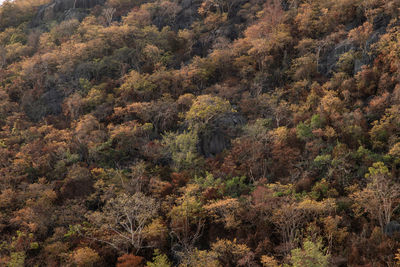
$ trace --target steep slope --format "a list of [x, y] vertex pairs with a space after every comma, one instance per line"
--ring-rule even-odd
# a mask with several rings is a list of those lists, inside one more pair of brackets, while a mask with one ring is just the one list
[[0, 265], [11, 266], [329, 266], [391, 266], [399, 263], [399, 258], [400, 150], [400, 94], [399, 77], [400, 55], [399, 0], [86, 0], [15, 0], [2, 3], [0, 10], [0, 224], [1, 237]]

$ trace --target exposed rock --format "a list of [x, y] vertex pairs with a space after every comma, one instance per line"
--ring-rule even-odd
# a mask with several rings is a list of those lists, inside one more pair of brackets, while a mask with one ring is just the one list
[[395, 234], [400, 232], [400, 224], [396, 221], [390, 221], [384, 228], [384, 233], [389, 236], [393, 236]]
[[61, 18], [62, 20], [74, 18], [78, 19], [82, 19], [85, 14], [84, 9], [88, 9], [98, 5], [104, 4], [105, 0], [53, 0], [51, 3], [41, 6], [38, 11], [32, 23], [34, 27], [40, 25], [40, 22], [44, 20], [52, 20]]
[[356, 50], [356, 47], [352, 43], [350, 40], [346, 39], [339, 43], [333, 47], [326, 49], [321, 55], [318, 71], [322, 74], [326, 75], [330, 75], [335, 68], [339, 59], [341, 55], [348, 52], [352, 50]]
[[322, 74], [328, 76], [332, 74], [332, 72], [336, 70], [337, 64], [342, 54], [352, 51], [358, 51], [362, 52], [359, 58], [355, 59], [354, 64], [354, 69], [353, 73], [355, 74], [361, 70], [362, 66], [371, 64], [374, 59], [374, 55], [369, 54], [374, 44], [379, 41], [380, 36], [386, 32], [386, 22], [383, 18], [377, 22], [376, 21], [377, 25], [385, 25], [374, 31], [369, 38], [366, 43], [366, 51], [361, 51], [361, 49], [355, 45], [348, 39], [342, 41], [336, 45], [332, 47], [325, 48], [325, 51], [322, 52], [320, 58], [320, 62], [318, 71]]
[[288, 11], [290, 8], [290, 4], [288, 0], [281, 0], [281, 4], [282, 8], [284, 11]]
[[385, 29], [390, 22], [391, 18], [390, 16], [384, 13], [380, 13], [378, 14], [377, 14], [373, 21], [373, 30], [377, 31], [380, 30]]
[[203, 1], [197, 0], [183, 0], [180, 4], [181, 8], [182, 8], [180, 12], [178, 13], [174, 27], [174, 28], [178, 29], [182, 29], [190, 27], [191, 24], [198, 18], [199, 18], [199, 15], [197, 11], [200, 6], [202, 2]]
[[244, 124], [245, 120], [240, 114], [236, 113], [229, 113], [221, 116], [216, 119], [210, 124], [208, 129], [200, 134], [199, 151], [206, 157], [211, 157], [216, 155], [220, 153], [226, 149], [230, 147], [231, 139], [235, 137], [240, 129], [240, 126]]
[[[367, 53], [362, 53], [361, 58], [355, 60], [354, 65], [354, 73], [356, 73], [360, 71], [363, 65], [368, 65], [372, 63], [373, 61], [373, 56], [372, 56]], [[385, 32], [385, 28], [381, 28], [373, 33], [366, 43], [367, 51], [369, 52], [371, 49], [372, 45], [379, 41], [379, 37]]]

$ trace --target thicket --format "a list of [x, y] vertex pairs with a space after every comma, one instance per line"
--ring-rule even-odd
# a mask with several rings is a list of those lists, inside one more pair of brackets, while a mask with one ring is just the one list
[[3, 2], [0, 10], [0, 266], [14, 266], [396, 266], [400, 258], [400, 180], [400, 0], [143, 0], [71, 1], [15, 0]]

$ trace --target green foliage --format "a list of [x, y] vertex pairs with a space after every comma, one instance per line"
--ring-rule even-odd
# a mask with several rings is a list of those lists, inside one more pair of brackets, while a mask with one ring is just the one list
[[188, 267], [192, 266], [205, 267], [219, 267], [221, 266], [217, 259], [217, 255], [213, 251], [201, 250], [196, 249], [192, 251], [191, 250], [190, 254], [185, 257], [180, 264], [179, 267]]
[[293, 196], [295, 193], [295, 189], [293, 185], [294, 184], [291, 184], [283, 185], [279, 183], [274, 183], [276, 184], [268, 184], [268, 187], [273, 191], [273, 195], [277, 197], [288, 196]]
[[152, 81], [148, 79], [148, 75], [142, 75], [136, 71], [131, 71], [130, 73], [126, 75], [124, 79], [125, 80], [124, 82], [119, 89], [120, 93], [124, 95], [132, 95], [145, 96], [154, 92], [154, 91], [157, 87], [157, 85], [152, 82]]
[[210, 188], [217, 189], [219, 194], [236, 198], [240, 197], [242, 194], [250, 192], [253, 186], [246, 184], [246, 176], [229, 178], [223, 181], [221, 178], [215, 178], [212, 174], [207, 172], [205, 176], [195, 177], [194, 182], [203, 190]]
[[323, 155], [319, 155], [314, 159], [313, 163], [315, 167], [321, 170], [324, 169], [326, 169], [329, 165], [331, 161], [331, 155], [329, 154], [325, 154]]
[[325, 118], [320, 116], [319, 114], [316, 114], [312, 116], [310, 124], [310, 127], [313, 129], [323, 128], [324, 127], [326, 122]]
[[329, 266], [330, 255], [325, 254], [320, 240], [315, 243], [309, 240], [305, 240], [303, 244], [302, 248], [293, 249], [291, 252], [291, 261], [293, 267], [301, 267], [305, 266], [314, 267], [325, 267]]
[[176, 133], [168, 133], [164, 135], [162, 143], [167, 149], [167, 151], [171, 158], [173, 162], [175, 169], [179, 171], [187, 169], [195, 168], [201, 165], [202, 160], [197, 151], [198, 137], [195, 131], [186, 131], [180, 134]]
[[204, 216], [202, 203], [197, 199], [197, 197], [192, 195], [190, 191], [182, 197], [177, 200], [177, 204], [173, 207], [168, 215], [174, 221], [179, 225], [183, 222], [186, 224], [188, 220], [195, 224], [197, 220], [202, 219], [203, 215]]
[[26, 257], [25, 252], [12, 252], [10, 256], [10, 260], [7, 264], [8, 267], [24, 267], [25, 265], [25, 261]]
[[146, 266], [149, 267], [168, 267], [172, 266], [172, 265], [168, 258], [165, 254], [162, 254], [160, 250], [156, 249], [154, 252], [153, 261], [151, 262], [147, 262]]
[[296, 126], [297, 137], [302, 140], [306, 140], [310, 139], [313, 135], [312, 134], [312, 130], [310, 126], [302, 122], [301, 122]]
[[238, 197], [240, 197], [243, 193], [248, 192], [249, 192], [251, 188], [252, 187], [247, 184], [246, 183], [246, 177], [244, 176], [240, 177], [234, 177], [225, 181], [225, 190], [224, 190], [226, 195], [237, 198]]
[[35, 250], [39, 249], [39, 243], [37, 242], [32, 242], [30, 245], [30, 249]]
[[[0, 7], [0, 245], [0, 266], [94, 266], [115, 263], [120, 267], [125, 265], [172, 266], [167, 256], [156, 250], [168, 251], [175, 264], [182, 266], [278, 266], [292, 261], [293, 266], [327, 266], [330, 257], [348, 259], [343, 265], [380, 265], [395, 258], [396, 239], [382, 233], [388, 223], [398, 217], [400, 164], [400, 87], [398, 81], [400, 70], [400, 2], [396, 0], [251, 0], [204, 0], [200, 1], [166, 0], [61, 0], [6, 0]], [[299, 249], [294, 249], [305, 236], [310, 236]], [[326, 250], [316, 240], [321, 234]], [[150, 248], [155, 250], [153, 262], [149, 254]], [[367, 234], [359, 235], [363, 228]]]
[[368, 172], [369, 171], [365, 176], [367, 178], [371, 178], [378, 175], [390, 175], [388, 168], [387, 168], [383, 162], [375, 162], [372, 167], [368, 168]]
[[213, 188], [217, 188], [221, 190], [224, 185], [224, 184], [220, 178], [215, 179], [213, 175], [210, 173], [206, 172], [206, 175], [204, 176], [197, 177], [197, 175], [194, 179], [194, 182], [199, 185], [202, 190], [204, 190], [211, 187]]
[[82, 226], [78, 224], [79, 225], [69, 225], [69, 228], [66, 234], [64, 234], [65, 239], [66, 238], [70, 238], [78, 235], [82, 232], [81, 231]]
[[0, 140], [0, 147], [4, 148], [8, 147], [7, 146], [4, 141], [5, 140]]
[[334, 188], [331, 188], [331, 186], [327, 181], [326, 179], [321, 179], [323, 180], [319, 181], [312, 187], [311, 196], [314, 199], [319, 200], [323, 198], [325, 198], [329, 196], [335, 196], [338, 194], [336, 193]]

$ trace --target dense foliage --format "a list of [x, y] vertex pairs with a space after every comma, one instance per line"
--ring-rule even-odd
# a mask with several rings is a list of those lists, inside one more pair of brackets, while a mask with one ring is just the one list
[[394, 266], [400, 263], [400, 180], [400, 0], [42, 0], [6, 0], [0, 8], [0, 266], [212, 266]]

